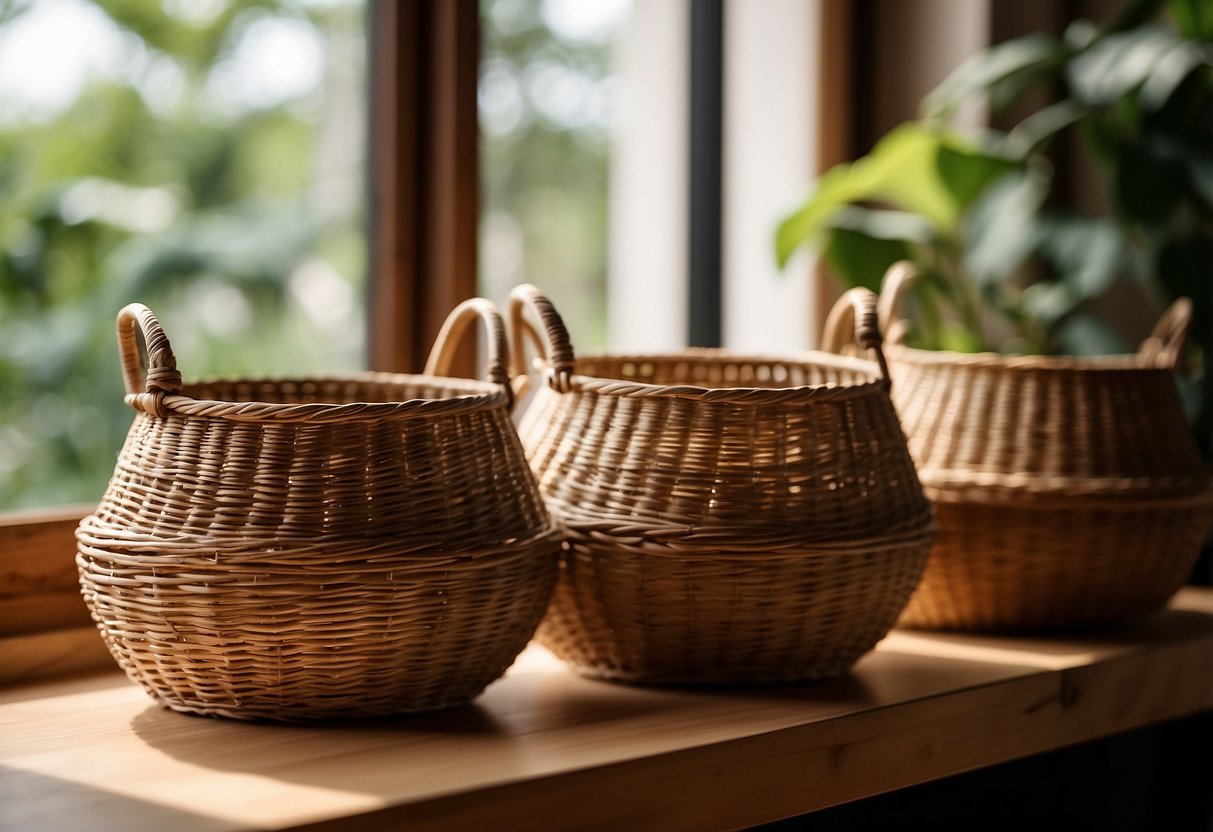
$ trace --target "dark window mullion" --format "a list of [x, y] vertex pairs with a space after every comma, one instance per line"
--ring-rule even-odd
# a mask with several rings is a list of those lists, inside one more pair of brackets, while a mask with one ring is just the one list
[[722, 202], [723, 182], [722, 159], [724, 33], [724, 0], [690, 0], [689, 235], [689, 290], [688, 339], [692, 346], [720, 346], [722, 339]]

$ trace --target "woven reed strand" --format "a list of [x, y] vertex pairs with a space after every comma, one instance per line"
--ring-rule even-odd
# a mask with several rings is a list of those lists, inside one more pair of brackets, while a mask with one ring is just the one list
[[[467, 702], [505, 670], [532, 635], [553, 591], [561, 536], [544, 507], [509, 415], [510, 393], [501, 385], [425, 376], [365, 374], [336, 379], [220, 380], [127, 394], [137, 415], [100, 506], [76, 531], [82, 593], [110, 650], [129, 675], [172, 709], [209, 715], [295, 720], [411, 712]], [[124, 344], [124, 367], [136, 369], [129, 332]], [[158, 327], [150, 313], [142, 310], [141, 325]]]
[[1126, 618], [1160, 609], [1190, 575], [1211, 515], [1208, 494], [1194, 499], [1130, 501], [1123, 505], [1105, 500], [1085, 505], [1081, 497], [1052, 501], [1046, 506], [940, 501], [935, 504], [939, 533], [922, 581], [900, 621], [900, 626], [997, 632], [1063, 629]]
[[467, 702], [503, 673], [527, 643], [544, 612], [555, 577], [554, 558], [560, 537], [554, 532], [470, 555], [381, 554], [371, 563], [360, 550], [337, 555], [314, 546], [306, 559], [290, 549], [232, 563], [220, 553], [186, 552], [124, 553], [91, 530], [81, 529], [78, 559], [86, 599], [108, 646], [122, 668], [156, 698], [175, 710], [215, 716], [296, 720], [365, 716], [428, 710]]
[[[538, 638], [582, 673], [624, 681], [699, 683], [781, 681], [841, 673], [883, 635], [901, 610], [922, 570], [931, 535], [931, 518], [885, 386], [872, 363], [818, 354], [813, 359], [740, 356], [721, 351], [691, 350], [675, 355], [569, 357], [534, 398], [519, 429], [547, 503], [568, 528], [569, 543], [556, 593]], [[518, 303], [511, 307], [511, 325], [525, 326]]]
[[733, 551], [716, 541], [696, 546], [689, 535], [675, 546], [638, 541], [631, 543], [617, 535], [582, 532], [571, 522], [564, 566], [550, 610], [539, 630], [538, 640], [585, 675], [626, 682], [742, 684], [784, 682], [831, 676], [845, 672], [889, 631], [920, 578], [931, 538], [929, 529], [887, 540], [859, 542], [838, 548], [812, 547]]
[[[940, 531], [926, 572], [901, 621], [902, 625], [963, 630], [1059, 629], [1117, 619], [1161, 607], [1189, 576], [1213, 512], [1213, 480], [1188, 431], [1173, 375], [1190, 306], [1181, 300], [1165, 315], [1155, 333], [1135, 355], [1092, 358], [1012, 357], [922, 351], [894, 343], [886, 348], [896, 403], [927, 495], [936, 503]], [[888, 274], [881, 302], [887, 317], [896, 317], [899, 298], [914, 274], [901, 264]]]
[[[443, 551], [462, 551], [479, 544], [533, 534], [550, 523], [527, 466], [502, 396], [487, 397], [477, 383], [397, 376], [391, 382], [374, 375], [333, 380], [257, 380], [213, 381], [185, 387], [187, 402], [219, 400], [239, 416], [230, 419], [215, 410], [208, 416], [192, 415], [193, 406], [167, 399], [165, 419], [138, 413], [97, 516], [101, 524], [157, 536], [234, 537], [265, 536], [307, 544], [319, 536], [395, 539], [403, 545], [419, 541]], [[366, 418], [298, 420], [292, 406], [341, 408], [341, 403], [422, 403], [447, 402], [445, 409], [401, 408], [396, 415]], [[262, 406], [262, 417], [251, 419], [249, 401]]]

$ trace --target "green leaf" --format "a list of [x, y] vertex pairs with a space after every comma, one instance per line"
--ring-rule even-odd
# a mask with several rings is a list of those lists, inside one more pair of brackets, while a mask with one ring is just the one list
[[1179, 87], [1190, 74], [1202, 66], [1208, 66], [1210, 61], [1208, 50], [1189, 40], [1178, 44], [1160, 58], [1149, 75], [1142, 84], [1139, 95], [1142, 106], [1148, 110], [1155, 111], [1162, 109], [1168, 102]]
[[851, 163], [842, 163], [831, 168], [817, 180], [809, 197], [801, 207], [781, 221], [776, 231], [776, 256], [780, 268], [784, 267], [797, 249], [806, 244], [817, 245], [814, 241], [828, 226], [831, 220], [851, 202], [864, 197], [862, 189], [858, 187], [854, 177]]
[[1181, 33], [1188, 37], [1205, 40], [1213, 40], [1213, 5], [1207, 0], [1172, 0], [1169, 4], [1169, 10]]
[[837, 215], [832, 224], [834, 228], [842, 228], [860, 233], [873, 238], [883, 240], [900, 240], [912, 243], [926, 245], [932, 243], [937, 235], [934, 227], [922, 216], [914, 213], [884, 209], [875, 209], [856, 206], [849, 206]]
[[1182, 201], [1187, 188], [1184, 154], [1178, 149], [1161, 142], [1154, 141], [1129, 144], [1122, 148], [1117, 158], [1113, 185], [1119, 212], [1131, 220], [1149, 225], [1163, 225], [1172, 217]]
[[1032, 35], [995, 45], [968, 58], [923, 100], [922, 111], [927, 118], [938, 120], [946, 119], [968, 99], [991, 94], [990, 108], [997, 112], [1006, 106], [1028, 87], [1049, 77], [1060, 67], [1067, 53], [1065, 45], [1056, 39], [1045, 35]]
[[1143, 84], [1163, 57], [1181, 42], [1175, 33], [1166, 27], [1152, 25], [1108, 35], [1098, 39], [1086, 50], [1069, 62], [1066, 71], [1066, 79], [1072, 94], [1083, 104], [1096, 107], [1109, 105]]
[[986, 346], [980, 337], [967, 328], [957, 323], [948, 322], [941, 325], [937, 331], [937, 341], [940, 349], [964, 353], [973, 353], [985, 351]]
[[1106, 322], [1088, 312], [1078, 310], [1071, 314], [1058, 327], [1054, 335], [1059, 351], [1065, 354], [1081, 356], [1122, 354], [1129, 351], [1129, 344]]
[[1070, 286], [1065, 283], [1049, 281], [1041, 281], [1025, 288], [1020, 297], [1020, 303], [1030, 319], [1038, 323], [1047, 330], [1051, 329], [1063, 318], [1072, 312], [1082, 302], [1082, 298], [1074, 292]]
[[1080, 217], [1056, 217], [1040, 221], [1041, 232], [1040, 252], [1057, 270], [1062, 281], [1081, 299], [1094, 298], [1106, 292], [1117, 280], [1127, 259], [1126, 242], [1117, 224], [1111, 220]]
[[1021, 168], [1021, 163], [1005, 157], [993, 155], [976, 150], [962, 147], [955, 143], [941, 145], [938, 153], [937, 168], [941, 182], [946, 186], [955, 203], [962, 209], [967, 208], [982, 191], [1011, 171]]
[[1008, 135], [1008, 144], [1025, 157], [1029, 156], [1040, 151], [1042, 147], [1059, 132], [1084, 118], [1091, 111], [1072, 99], [1066, 99], [1038, 110], [1015, 126]]
[[998, 283], [1017, 269], [1031, 253], [1038, 241], [1039, 231], [1036, 220], [1036, 213], [1047, 194], [1047, 180], [1039, 171], [1031, 170], [1009, 174], [989, 188], [973, 205], [966, 215], [966, 247], [963, 258], [966, 273], [980, 286], [990, 286]]
[[941, 133], [917, 124], [904, 124], [894, 129], [880, 141], [869, 155], [854, 164], [854, 174], [867, 190], [867, 195], [888, 202], [896, 207], [922, 215], [940, 229], [949, 229], [955, 226], [960, 209], [938, 176], [937, 159], [945, 138]]
[[878, 293], [883, 276], [890, 266], [911, 256], [905, 241], [873, 238], [858, 232], [843, 228], [837, 228], [829, 232], [823, 254], [825, 260], [832, 273], [849, 287], [862, 286]]
[[911, 123], [899, 126], [880, 140], [871, 153], [853, 163], [836, 165], [818, 180], [810, 196], [800, 208], [781, 222], [776, 232], [776, 255], [781, 268], [800, 246], [807, 244], [821, 247], [821, 235], [844, 208], [857, 202], [880, 201], [923, 216], [940, 230], [949, 231], [955, 227], [961, 209], [940, 179], [937, 168], [937, 159], [944, 137], [938, 132]]
[[882, 279], [890, 266], [899, 261], [912, 258], [912, 245], [930, 243], [935, 232], [921, 216], [902, 212], [849, 207], [837, 216], [831, 229], [827, 232], [823, 255], [830, 270], [848, 286], [862, 286], [879, 292]]

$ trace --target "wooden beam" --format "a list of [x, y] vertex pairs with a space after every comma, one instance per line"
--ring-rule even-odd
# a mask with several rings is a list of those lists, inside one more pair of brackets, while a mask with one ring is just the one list
[[[855, 0], [820, 0], [820, 42], [818, 52], [818, 69], [819, 91], [816, 117], [817, 129], [817, 151], [815, 165], [819, 175], [838, 163], [852, 160], [856, 154], [856, 83]], [[813, 271], [812, 316], [814, 327], [813, 339], [819, 338], [830, 310], [841, 294], [841, 289], [830, 276], [823, 260], [819, 259]]]
[[0, 800], [5, 828], [233, 832], [256, 829], [335, 830], [564, 829], [697, 830], [743, 828], [1213, 708], [1213, 590], [1184, 590], [1168, 611], [1094, 631], [1047, 638], [895, 632], [844, 677], [814, 683], [749, 689], [665, 689], [616, 685], [579, 678], [541, 649], [528, 650], [509, 674], [470, 706], [408, 718], [292, 726], [191, 718], [166, 711], [115, 672], [0, 689]]
[[92, 511], [92, 505], [4, 515], [0, 520], [0, 638], [20, 634], [28, 634], [76, 627], [89, 623], [88, 615], [79, 593], [74, 559], [76, 550], [74, 532], [81, 518]]
[[[476, 294], [478, 189], [476, 88], [479, 62], [479, 21], [477, 0], [373, 0], [370, 9], [370, 219], [369, 360], [373, 370], [419, 373], [444, 317], [461, 301]], [[473, 375], [470, 349], [456, 366], [458, 374]]]

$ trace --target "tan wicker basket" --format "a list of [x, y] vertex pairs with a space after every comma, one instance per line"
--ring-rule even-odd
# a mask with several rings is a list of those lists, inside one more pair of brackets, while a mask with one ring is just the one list
[[[550, 302], [533, 287], [523, 286], [511, 296], [510, 319], [517, 357], [527, 336], [546, 357], [546, 386], [538, 389], [519, 430], [548, 505], [567, 526], [568, 546], [553, 602], [538, 639], [585, 675], [641, 683], [751, 683], [795, 680], [842, 673], [887, 633], [920, 577], [933, 529], [929, 505], [922, 495], [879, 364], [821, 354], [809, 358], [749, 357], [704, 348], [671, 355], [613, 355], [574, 359], [563, 324]], [[880, 355], [874, 296], [856, 294], [835, 312], [840, 320], [862, 305], [856, 328], [860, 341]]]
[[923, 351], [897, 343], [907, 326], [897, 319], [901, 296], [914, 275], [907, 264], [898, 264], [887, 276], [880, 310], [891, 336], [886, 351], [895, 383], [893, 392], [924, 487], [936, 506], [939, 535], [922, 582], [899, 623], [906, 626], [990, 631], [1066, 628], [1131, 616], [1161, 607], [1190, 574], [1209, 522], [1213, 503], [1209, 474], [1187, 430], [1173, 375], [1190, 317], [1190, 302], [1181, 299], [1167, 313], [1136, 355], [1092, 358], [1026, 357]]
[[[440, 336], [424, 376], [365, 373], [345, 378], [208, 381], [182, 385], [168, 340], [152, 312], [138, 304], [119, 313], [118, 332], [128, 399], [138, 413], [100, 506], [79, 526], [77, 560], [84, 597], [109, 649], [129, 676], [172, 709], [209, 715], [292, 720], [421, 711], [466, 702], [505, 671], [533, 634], [555, 583], [560, 534], [544, 508], [511, 422], [505, 335], [500, 317], [486, 301], [476, 299], [456, 308]], [[457, 339], [478, 316], [490, 329], [490, 383], [443, 378]], [[146, 344], [149, 369], [143, 382], [137, 330]]]

